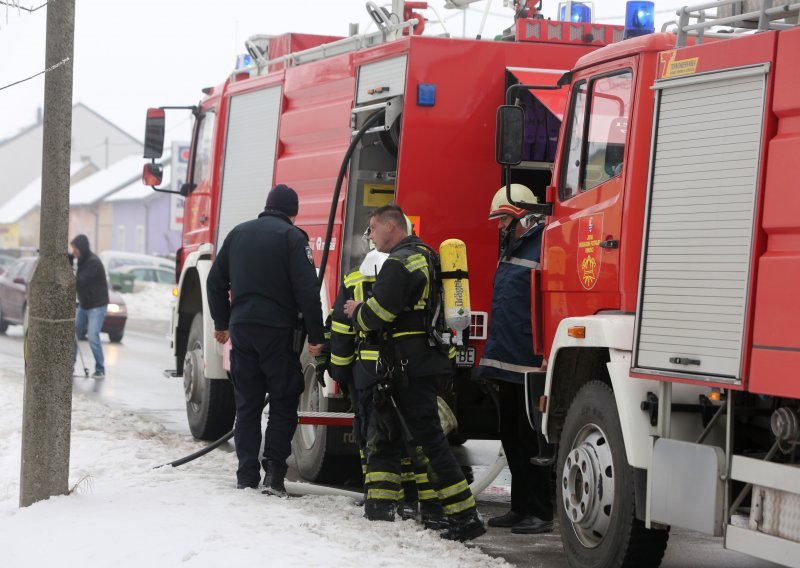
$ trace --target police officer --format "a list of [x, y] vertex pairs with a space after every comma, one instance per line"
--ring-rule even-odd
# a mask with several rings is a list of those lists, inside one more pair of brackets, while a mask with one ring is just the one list
[[[332, 378], [338, 382], [349, 395], [354, 413], [353, 434], [360, 453], [363, 475], [367, 477], [367, 457], [366, 452], [367, 430], [371, 407], [370, 393], [378, 380], [376, 369], [379, 351], [379, 332], [356, 332], [351, 320], [344, 312], [344, 305], [347, 300], [364, 301], [371, 297], [371, 289], [388, 255], [373, 248], [365, 257], [360, 266], [345, 276], [331, 312], [330, 325], [330, 363], [328, 370]], [[425, 527], [435, 530], [447, 528], [438, 496], [430, 481], [425, 464], [414, 464], [403, 447], [404, 454], [400, 461], [402, 489], [398, 496], [397, 509], [402, 519], [416, 519], [418, 511]]]
[[270, 394], [268, 423], [264, 435], [263, 467], [265, 472], [263, 493], [286, 496], [284, 482], [291, 441], [296, 427], [298, 402], [304, 386], [297, 346], [292, 346], [299, 313], [303, 315], [311, 355], [319, 355], [323, 341], [323, 329], [320, 291], [307, 234], [293, 224], [298, 211], [298, 196], [292, 188], [282, 184], [274, 187], [268, 194], [265, 210], [256, 219], [237, 225], [227, 236], [217, 255], [207, 280], [209, 306], [215, 326], [215, 339], [223, 344], [230, 338], [232, 343], [231, 362], [236, 408], [234, 435], [238, 461], [237, 480], [239, 488], [257, 488], [260, 480], [259, 453], [261, 442], [261, 417], [266, 393]]
[[[442, 431], [437, 408], [437, 381], [452, 374], [452, 364], [445, 349], [430, 343], [430, 307], [435, 298], [434, 283], [431, 279], [432, 251], [417, 236], [409, 235], [402, 210], [393, 204], [376, 209], [370, 216], [370, 236], [377, 250], [390, 253], [372, 287], [372, 296], [364, 301], [347, 300], [344, 310], [360, 333], [380, 332], [380, 343], [378, 367], [379, 381], [372, 391], [373, 404], [367, 431], [367, 468], [365, 514], [371, 520], [394, 520], [396, 502], [401, 489], [400, 460], [404, 444], [414, 459], [430, 462], [428, 473], [449, 520], [449, 529], [440, 534], [450, 540], [470, 540], [484, 533], [485, 527], [477, 512], [473, 495]], [[409, 446], [410, 438], [422, 446], [422, 453]]]
[[[491, 205], [489, 220], [497, 220], [501, 236], [500, 259], [495, 273], [489, 334], [478, 371], [478, 377], [496, 381], [499, 391], [500, 437], [511, 473], [511, 509], [507, 514], [489, 519], [489, 526], [511, 528], [512, 533], [525, 534], [547, 533], [553, 530], [553, 507], [551, 499], [551, 465], [534, 465], [530, 460], [540, 458], [540, 450], [550, 450], [539, 445], [536, 433], [530, 428], [525, 407], [524, 380], [526, 371], [540, 370], [543, 359], [533, 353], [533, 331], [530, 306], [531, 270], [539, 268], [543, 226], [541, 217], [509, 203], [505, 186], [496, 192]], [[511, 184], [511, 194], [514, 202], [538, 203], [531, 189], [520, 184]]]

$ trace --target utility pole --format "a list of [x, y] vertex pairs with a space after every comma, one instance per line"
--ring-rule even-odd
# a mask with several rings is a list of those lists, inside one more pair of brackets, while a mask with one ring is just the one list
[[23, 409], [20, 506], [24, 507], [53, 496], [68, 494], [71, 418], [75, 300], [75, 279], [66, 257], [68, 226], [72, 109], [72, 86], [75, 0], [58, 0], [47, 5], [46, 68], [48, 72], [45, 77], [43, 153], [39, 260], [29, 288], [28, 323], [25, 335], [25, 383]]

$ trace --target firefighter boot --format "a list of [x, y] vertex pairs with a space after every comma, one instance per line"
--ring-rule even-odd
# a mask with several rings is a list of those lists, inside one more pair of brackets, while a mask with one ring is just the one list
[[419, 501], [401, 501], [398, 505], [398, 514], [402, 520], [416, 520], [418, 514], [419, 508]]
[[265, 474], [262, 493], [279, 497], [287, 497], [287, 493], [285, 488], [284, 481], [285, 475], [287, 471], [287, 466], [276, 461], [271, 460], [266, 462], [265, 467], [266, 472]]
[[449, 525], [447, 518], [444, 514], [442, 507], [438, 502], [432, 501], [422, 501], [420, 504], [421, 519], [423, 524], [426, 529], [438, 531], [447, 529]]
[[474, 539], [486, 533], [486, 529], [484, 523], [477, 510], [473, 509], [454, 515], [449, 518], [449, 528], [440, 534], [443, 539], [463, 542]]
[[365, 517], [371, 521], [384, 521], [393, 522], [395, 519], [395, 514], [397, 507], [397, 503], [394, 501], [379, 499], [367, 499], [365, 503]]

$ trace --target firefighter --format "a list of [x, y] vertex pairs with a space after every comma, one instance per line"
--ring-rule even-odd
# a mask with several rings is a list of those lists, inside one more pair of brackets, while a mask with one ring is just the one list
[[[366, 425], [369, 419], [370, 403], [366, 395], [378, 380], [376, 369], [379, 345], [377, 332], [356, 332], [351, 320], [344, 312], [344, 305], [347, 300], [363, 301], [371, 297], [371, 289], [388, 254], [377, 251], [370, 240], [371, 249], [359, 267], [346, 275], [331, 311], [330, 363], [327, 368], [331, 377], [339, 383], [350, 398], [354, 414], [353, 435], [359, 450], [363, 476], [367, 475], [366, 436]], [[425, 527], [434, 530], [446, 528], [441, 506], [436, 492], [431, 484], [424, 464], [415, 465], [410, 457], [404, 455], [401, 459], [402, 492], [397, 504], [397, 509], [402, 519], [415, 519], [418, 512]], [[411, 225], [407, 221], [409, 232]]]
[[[524, 534], [547, 533], [553, 531], [553, 506], [551, 500], [551, 465], [535, 465], [537, 459], [544, 463], [550, 461], [542, 458], [552, 448], [540, 447], [536, 432], [530, 428], [525, 407], [524, 380], [526, 371], [540, 370], [543, 358], [533, 353], [533, 328], [531, 318], [531, 270], [539, 268], [543, 223], [543, 217], [510, 204], [505, 185], [495, 193], [488, 219], [497, 220], [500, 233], [500, 256], [494, 280], [489, 332], [483, 355], [479, 363], [478, 377], [496, 382], [498, 389], [501, 440], [511, 473], [511, 510], [505, 514], [488, 520], [489, 526], [511, 528], [511, 533]], [[514, 202], [538, 203], [531, 189], [520, 184], [511, 184], [511, 195]]]
[[238, 225], [227, 235], [207, 278], [208, 301], [215, 328], [215, 339], [223, 344], [230, 338], [232, 344], [231, 363], [236, 409], [234, 436], [238, 460], [237, 483], [238, 488], [257, 488], [260, 480], [259, 451], [261, 444], [261, 418], [266, 392], [270, 395], [268, 424], [265, 431], [262, 465], [265, 471], [263, 493], [286, 496], [284, 481], [291, 442], [296, 426], [299, 397], [305, 387], [299, 359], [299, 346], [293, 345], [299, 312], [302, 313], [312, 355], [319, 355], [324, 340], [319, 286], [307, 234], [293, 224], [298, 211], [298, 197], [294, 190], [282, 184], [274, 187], [268, 194], [265, 211], [255, 219]]
[[[437, 283], [432, 280], [433, 252], [420, 239], [408, 233], [403, 212], [397, 205], [386, 205], [370, 214], [370, 237], [378, 251], [390, 253], [372, 287], [372, 296], [364, 301], [348, 300], [343, 310], [352, 319], [356, 332], [379, 332], [379, 350], [376, 370], [379, 380], [371, 390], [372, 405], [367, 430], [367, 464], [365, 514], [371, 520], [394, 521], [395, 505], [401, 490], [400, 461], [404, 444], [413, 459], [426, 464], [428, 473], [448, 519], [449, 528], [441, 534], [443, 538], [462, 541], [476, 538], [486, 531], [477, 511], [473, 495], [443, 433], [438, 414], [437, 399], [437, 382], [452, 375], [452, 363], [447, 348], [432, 343], [431, 312], [438, 297]], [[410, 446], [411, 439], [420, 444], [422, 453]]]

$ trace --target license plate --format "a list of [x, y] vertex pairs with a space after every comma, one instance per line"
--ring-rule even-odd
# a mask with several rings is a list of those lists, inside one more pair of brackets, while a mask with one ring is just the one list
[[464, 350], [460, 350], [456, 352], [456, 363], [458, 367], [473, 367], [475, 363], [475, 347], [469, 347]]

